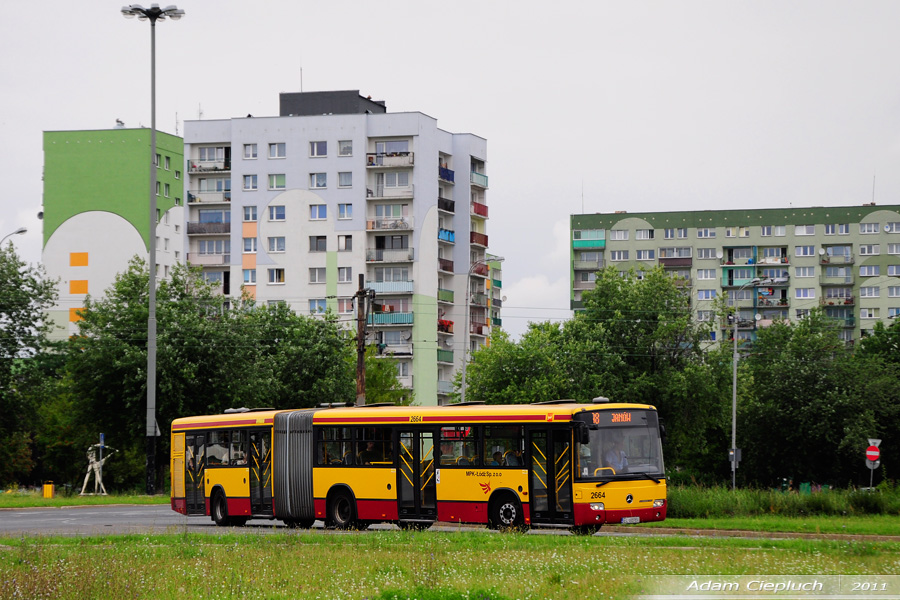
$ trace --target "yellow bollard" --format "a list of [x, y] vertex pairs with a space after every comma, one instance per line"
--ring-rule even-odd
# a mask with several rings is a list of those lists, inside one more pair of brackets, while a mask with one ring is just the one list
[[55, 497], [55, 487], [52, 481], [46, 482], [43, 486], [43, 499], [51, 499]]

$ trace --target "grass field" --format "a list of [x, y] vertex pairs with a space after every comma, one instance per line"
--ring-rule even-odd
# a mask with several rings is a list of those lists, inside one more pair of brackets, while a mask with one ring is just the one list
[[55, 507], [89, 505], [130, 504], [169, 504], [169, 495], [156, 495], [152, 496], [129, 494], [125, 493], [121, 494], [116, 493], [104, 496], [86, 496], [57, 494], [54, 498], [44, 499], [41, 492], [29, 491], [25, 492], [15, 491], [0, 492], [0, 508]]
[[645, 538], [547, 536], [473, 531], [455, 533], [390, 531], [340, 534], [320, 531], [266, 535], [226, 532], [216, 536], [175, 533], [163, 535], [76, 538], [0, 539], [0, 598], [342, 598], [397, 599], [622, 598], [651, 589], [652, 575], [737, 574], [827, 575], [832, 574], [900, 574], [900, 544], [796, 540], [697, 539], [680, 536]]

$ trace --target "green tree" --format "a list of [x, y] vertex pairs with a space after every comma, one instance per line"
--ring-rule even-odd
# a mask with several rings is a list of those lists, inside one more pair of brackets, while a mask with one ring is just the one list
[[45, 319], [46, 312], [57, 298], [56, 283], [48, 279], [42, 266], [28, 266], [18, 257], [11, 242], [6, 248], [0, 248], [0, 484], [7, 484], [25, 478], [33, 466], [31, 445], [32, 441], [31, 424], [34, 418], [33, 404], [28, 401], [29, 382], [35, 369], [35, 357], [46, 349], [46, 338], [51, 326]]

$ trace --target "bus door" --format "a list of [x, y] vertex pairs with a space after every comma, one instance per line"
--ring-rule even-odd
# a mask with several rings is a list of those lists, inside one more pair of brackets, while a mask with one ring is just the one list
[[252, 430], [249, 435], [249, 443], [250, 457], [249, 464], [251, 513], [255, 515], [260, 514], [273, 514], [272, 489], [272, 469], [271, 430]]
[[435, 457], [434, 450], [435, 432], [430, 430], [408, 430], [399, 430], [394, 454], [397, 458], [398, 512], [400, 519], [434, 519], [436, 515], [436, 502]]
[[530, 454], [529, 480], [531, 511], [532, 522], [563, 523], [573, 521], [572, 493], [572, 433], [570, 429], [548, 428], [530, 429], [528, 446]]
[[185, 459], [184, 464], [185, 486], [186, 514], [191, 515], [206, 515], [206, 508], [204, 486], [205, 451], [205, 435], [201, 433], [186, 433], [185, 444]]

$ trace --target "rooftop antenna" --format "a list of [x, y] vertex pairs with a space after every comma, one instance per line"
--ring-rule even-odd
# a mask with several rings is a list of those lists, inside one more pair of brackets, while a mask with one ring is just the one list
[[203, 115], [202, 105], [198, 103], [198, 119], [202, 121]]
[[302, 94], [303, 92], [303, 69], [304, 68], [300, 67], [300, 90]]
[[179, 134], [179, 127], [178, 114], [176, 110], [175, 117], [175, 135], [178, 136]]

